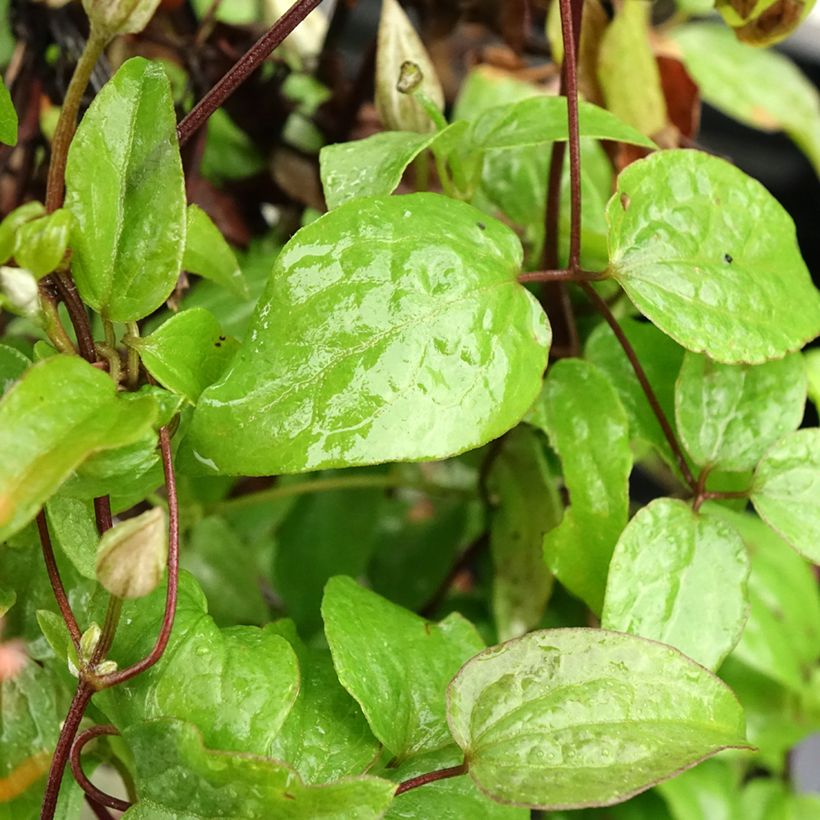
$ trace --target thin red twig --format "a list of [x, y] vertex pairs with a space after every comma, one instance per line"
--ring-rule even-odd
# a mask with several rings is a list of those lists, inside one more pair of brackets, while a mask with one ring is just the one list
[[132, 806], [130, 802], [117, 798], [102, 791], [93, 784], [87, 777], [82, 769], [81, 753], [86, 744], [92, 740], [103, 735], [119, 735], [118, 730], [112, 725], [97, 725], [79, 734], [74, 741], [71, 748], [70, 757], [71, 768], [75, 779], [87, 796], [100, 805], [120, 811], [125, 811]]
[[237, 62], [181, 121], [176, 129], [180, 145], [184, 145], [190, 138], [227, 99], [262, 63], [308, 15], [320, 4], [321, 0], [298, 0]]
[[464, 775], [468, 770], [468, 766], [465, 760], [464, 762], [456, 766], [435, 771], [423, 774], [405, 781], [400, 784], [396, 790], [395, 794], [396, 796], [429, 783], [445, 779]]
[[547, 270], [523, 273], [518, 276], [518, 281], [522, 283], [531, 282], [566, 282], [599, 281], [608, 278], [608, 272], [587, 271], [579, 269], [574, 270], [570, 269], [560, 269], [558, 270]]

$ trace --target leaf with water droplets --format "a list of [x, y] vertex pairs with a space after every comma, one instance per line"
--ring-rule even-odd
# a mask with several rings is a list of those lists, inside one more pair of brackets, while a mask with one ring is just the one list
[[796, 429], [803, 418], [806, 395], [806, 377], [802, 357], [796, 353], [782, 359], [754, 366], [719, 364], [701, 355], [687, 353], [677, 381], [675, 403], [678, 432], [687, 451], [697, 465], [738, 472], [753, 469], [768, 448], [782, 436]]
[[726, 364], [756, 364], [794, 352], [820, 333], [820, 295], [813, 285], [796, 240], [794, 225], [789, 215], [761, 184], [722, 159], [694, 150], [665, 150], [630, 165], [618, 177], [618, 189], [608, 205], [610, 271], [643, 314], [684, 347]]
[[463, 663], [483, 648], [483, 643], [472, 625], [455, 612], [438, 624], [432, 623], [359, 586], [352, 579], [340, 576], [328, 581], [322, 606], [326, 635], [340, 682], [360, 704], [373, 732], [392, 755], [402, 758], [439, 748], [450, 741], [445, 715], [445, 690], [448, 682]]
[[800, 553], [813, 562], [820, 563], [820, 428], [809, 428], [796, 431], [784, 437], [768, 451], [756, 469], [751, 499], [759, 515], [777, 532]]
[[193, 725], [179, 720], [165, 719], [141, 723], [124, 730], [123, 738], [134, 756], [136, 770], [135, 779], [139, 802], [126, 813], [128, 820], [187, 820], [191, 818], [242, 818], [246, 820], [313, 820], [320, 818], [342, 817], [354, 820], [377, 820], [382, 817], [393, 797], [395, 785], [379, 778], [364, 776], [316, 786], [305, 785], [294, 770], [282, 763], [262, 756], [233, 754], [206, 748], [202, 736]]
[[448, 688], [448, 718], [453, 736], [466, 755], [470, 775], [483, 791], [499, 801], [549, 810], [608, 805], [624, 800], [724, 749], [746, 746], [743, 712], [733, 693], [718, 678], [671, 647], [631, 635], [591, 629], [560, 629], [536, 632], [482, 652], [465, 665]]
[[569, 492], [571, 502], [560, 524], [544, 536], [544, 555], [548, 565], [560, 582], [597, 612], [601, 611], [609, 563], [614, 547], [627, 521], [628, 503], [628, 480], [632, 466], [627, 416], [615, 391], [604, 374], [596, 366], [579, 359], [564, 359], [551, 368], [541, 396], [528, 417], [529, 421], [546, 432], [552, 446], [561, 458], [565, 484]]
[[726, 523], [695, 514], [683, 501], [661, 498], [641, 509], [624, 530], [612, 556], [602, 617], [602, 627], [654, 639], [673, 646], [709, 669], [715, 670], [739, 640], [748, 614], [747, 580], [749, 573], [749, 560], [742, 538]]
[[358, 199], [336, 209], [299, 231], [279, 255], [249, 333], [222, 379], [204, 391], [194, 412], [189, 442], [201, 468], [232, 474], [266, 475], [394, 461], [437, 460], [481, 445], [514, 427], [535, 399], [540, 385], [550, 338], [548, 321], [533, 296], [516, 281], [523, 252], [512, 230], [466, 204], [433, 193]]

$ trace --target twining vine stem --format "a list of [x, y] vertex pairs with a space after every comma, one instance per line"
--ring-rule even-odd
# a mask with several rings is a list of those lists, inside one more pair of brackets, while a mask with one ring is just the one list
[[424, 785], [441, 780], [463, 775], [468, 772], [468, 763], [465, 761], [459, 765], [423, 774], [402, 782], [396, 790], [395, 795], [396, 796]]
[[87, 777], [82, 767], [81, 756], [83, 748], [91, 741], [100, 736], [107, 735], [119, 735], [118, 730], [112, 725], [97, 725], [84, 731], [77, 736], [72, 745], [70, 755], [70, 765], [75, 779], [87, 796], [102, 806], [125, 812], [131, 806], [130, 802], [109, 795], [97, 788]]

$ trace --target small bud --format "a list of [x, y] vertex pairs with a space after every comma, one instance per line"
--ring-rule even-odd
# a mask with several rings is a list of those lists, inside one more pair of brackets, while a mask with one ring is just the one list
[[5, 307], [11, 312], [23, 317], [31, 319], [36, 319], [40, 311], [38, 286], [35, 278], [28, 270], [0, 265], [0, 307]]
[[123, 34], [132, 34], [142, 31], [151, 19], [159, 5], [160, 0], [83, 0], [83, 7], [93, 26], [108, 39]]
[[118, 668], [117, 662], [113, 660], [105, 660], [96, 665], [95, 670], [95, 674], [99, 676], [104, 676], [116, 672]]
[[75, 660], [73, 653], [69, 653], [67, 657], [67, 665], [69, 673], [75, 678], [79, 679], [79, 671], [77, 666]]
[[98, 624], [92, 623], [90, 627], [82, 634], [80, 641], [80, 656], [83, 661], [88, 661], [92, 656], [98, 645], [101, 634], [101, 629]]
[[422, 92], [440, 112], [444, 106], [444, 94], [431, 59], [422, 42], [397, 0], [383, 0], [378, 36], [376, 66], [376, 106], [384, 127], [393, 130], [401, 130], [425, 133], [433, 130], [433, 122], [412, 92]]
[[154, 508], [146, 513], [118, 524], [104, 534], [98, 547], [96, 563], [96, 574], [101, 585], [111, 594], [121, 598], [137, 598], [145, 596], [158, 586], [163, 574], [168, 549], [164, 512], [159, 508]]

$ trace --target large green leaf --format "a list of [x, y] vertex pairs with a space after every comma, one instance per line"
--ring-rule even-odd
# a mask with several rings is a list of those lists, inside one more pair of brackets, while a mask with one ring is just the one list
[[627, 416], [615, 391], [604, 374], [594, 365], [579, 359], [567, 359], [557, 363], [550, 371], [541, 396], [529, 417], [529, 421], [544, 430], [561, 459], [565, 484], [572, 502], [559, 525], [544, 536], [544, 555], [548, 565], [564, 586], [587, 603], [596, 612], [601, 612], [609, 563], [614, 547], [627, 521], [628, 503], [628, 480], [632, 466]]
[[747, 125], [767, 131], [784, 129], [807, 155], [820, 175], [820, 94], [815, 86], [788, 57], [773, 50], [755, 48], [739, 42], [725, 26], [701, 23], [676, 27], [669, 33], [682, 50], [687, 69], [697, 84], [702, 98], [710, 104]]
[[32, 366], [0, 402], [0, 541], [4, 540], [31, 520], [41, 506], [86, 457], [97, 451], [121, 446], [134, 442], [149, 431], [157, 411], [156, 403], [150, 396], [127, 402], [118, 398], [113, 380], [77, 356], [55, 356]]
[[294, 771], [280, 762], [266, 758], [212, 751], [204, 746], [202, 737], [193, 725], [178, 720], [166, 719], [138, 724], [124, 731], [123, 736], [136, 761], [136, 785], [139, 802], [124, 815], [129, 820], [196, 820], [200, 818], [241, 818], [249, 820], [329, 820], [342, 817], [354, 820], [377, 820], [389, 806], [395, 787], [391, 782], [372, 777], [355, 778], [317, 787], [305, 785]]
[[610, 228], [610, 269], [637, 307], [658, 327], [688, 349], [725, 363], [760, 363], [796, 350], [820, 333], [820, 299], [800, 254], [791, 217], [761, 184], [723, 160], [695, 150], [665, 150], [630, 165], [621, 175], [607, 211]]
[[515, 429], [505, 441], [501, 452], [493, 464], [488, 483], [491, 498], [496, 507], [491, 521], [490, 544], [494, 566], [492, 604], [499, 640], [518, 637], [539, 624], [552, 590], [552, 577], [544, 561], [543, 552], [544, 535], [559, 524], [563, 512], [555, 480], [548, 467], [542, 447], [535, 431], [522, 426]]
[[230, 362], [238, 347], [236, 340], [225, 336], [217, 320], [204, 308], [191, 308], [177, 314], [169, 319], [150, 335], [145, 337], [128, 337], [127, 342], [130, 347], [138, 351], [141, 359], [148, 371], [165, 387], [195, 404], [203, 390], [218, 380]]
[[180, 272], [185, 245], [186, 215], [184, 182], [176, 135], [176, 120], [169, 82], [160, 64], [133, 57], [124, 64], [93, 101], [72, 142], [66, 170], [66, 207], [74, 216], [72, 269], [82, 298], [109, 320], [132, 321], [152, 313], [171, 294]]
[[326, 635], [340, 682], [360, 704], [373, 732], [392, 755], [402, 760], [412, 755], [437, 749], [450, 742], [445, 713], [445, 692], [448, 682], [464, 662], [483, 648], [483, 643], [474, 628], [456, 612], [438, 624], [431, 623], [359, 586], [351, 578], [337, 577], [328, 582], [322, 607]]
[[18, 118], [9, 92], [4, 83], [0, 79], [0, 142], [10, 146], [16, 145], [18, 136]]
[[248, 287], [234, 252], [207, 213], [196, 205], [190, 205], [187, 210], [186, 244], [182, 263], [185, 270], [201, 276], [227, 288], [238, 298], [247, 299], [249, 294]]
[[261, 299], [249, 335], [223, 379], [203, 393], [195, 410], [190, 438], [195, 457], [204, 468], [227, 473], [265, 474], [403, 460], [433, 460], [474, 448], [502, 434], [522, 417], [538, 392], [550, 337], [548, 322], [533, 297], [516, 280], [521, 261], [521, 245], [511, 230], [467, 205], [432, 193], [354, 200], [302, 229], [279, 255], [267, 290]]
[[678, 431], [687, 451], [696, 464], [732, 471], [752, 470], [768, 448], [783, 435], [796, 429], [803, 418], [806, 395], [806, 376], [801, 354], [793, 354], [782, 359], [754, 366], [719, 364], [702, 355], [687, 353], [679, 375], [676, 390], [676, 414]]
[[767, 526], [755, 516], [731, 511], [718, 504], [708, 503], [703, 508], [704, 514], [721, 518], [739, 532], [745, 541], [751, 555], [751, 571], [749, 579], [750, 614], [740, 641], [731, 656], [797, 692], [804, 687], [810, 671], [820, 656], [820, 601], [812, 568]]
[[747, 580], [749, 573], [749, 559], [741, 536], [723, 521], [698, 516], [682, 501], [663, 498], [655, 501], [640, 510], [625, 529], [615, 549], [610, 566], [602, 622], [604, 628], [638, 635], [671, 645], [709, 669], [715, 670], [739, 640], [748, 614]]
[[745, 745], [743, 713], [733, 693], [718, 679], [673, 648], [631, 635], [588, 629], [563, 629], [537, 632], [490, 649], [467, 662], [448, 689], [448, 717], [454, 737], [465, 753], [470, 774], [485, 792], [498, 800], [548, 809], [577, 808], [619, 802], [723, 749]]
[[[675, 460], [666, 438], [629, 361], [614, 333], [605, 323], [601, 323], [592, 333], [586, 343], [585, 356], [607, 374], [616, 390], [629, 418], [631, 436], [652, 445], [670, 465], [675, 465]], [[684, 350], [650, 323], [624, 318], [619, 324], [634, 349], [667, 419], [674, 419], [675, 384], [684, 356]]]
[[[489, 150], [539, 145], [543, 143], [568, 139], [567, 103], [564, 97], [540, 95], [486, 110], [475, 120], [469, 133], [470, 140], [478, 150]], [[579, 104], [579, 127], [581, 136], [631, 143], [654, 149], [656, 144], [637, 130], [606, 110], [582, 100]]]
[[293, 766], [307, 783], [325, 783], [366, 771], [379, 751], [379, 743], [371, 732], [359, 706], [340, 684], [329, 651], [305, 646], [299, 639], [291, 622], [279, 622], [273, 626], [290, 642], [298, 656], [302, 678], [298, 697], [282, 728], [269, 749], [269, 756], [282, 760]]
[[784, 437], [769, 450], [756, 469], [753, 489], [751, 497], [755, 508], [762, 518], [802, 555], [816, 563], [820, 563], [820, 428], [810, 428], [796, 431]]
[[[236, 627], [220, 630], [206, 613], [206, 602], [199, 587], [190, 575], [182, 572], [174, 627], [168, 647], [160, 662], [126, 684], [98, 693], [94, 701], [120, 730], [144, 720], [166, 717], [175, 717], [196, 724], [209, 748], [265, 755], [293, 705], [299, 688], [298, 661], [290, 645], [274, 628]], [[166, 588], [164, 583], [149, 596], [128, 604], [110, 656], [123, 667], [144, 657], [153, 647], [164, 609]]]

